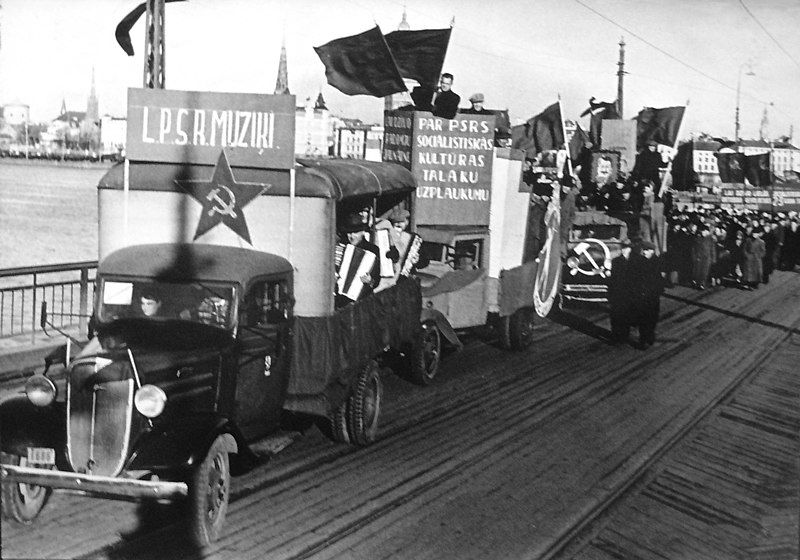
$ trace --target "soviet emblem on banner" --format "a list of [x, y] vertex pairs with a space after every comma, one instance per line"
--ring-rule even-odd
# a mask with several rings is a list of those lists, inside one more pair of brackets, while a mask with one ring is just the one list
[[197, 200], [202, 206], [201, 216], [194, 236], [195, 240], [222, 222], [248, 243], [252, 244], [243, 209], [247, 204], [270, 188], [270, 184], [236, 182], [233, 175], [227, 156], [223, 150], [220, 155], [210, 181], [181, 180], [176, 182]]

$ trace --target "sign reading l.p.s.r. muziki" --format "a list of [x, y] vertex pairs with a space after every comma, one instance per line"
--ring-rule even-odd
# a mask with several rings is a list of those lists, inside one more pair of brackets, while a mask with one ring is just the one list
[[273, 95], [207, 92], [129, 88], [128, 93], [127, 154], [129, 160], [180, 163], [215, 164], [223, 147], [228, 155], [231, 166], [276, 169], [290, 169], [294, 164], [295, 136], [295, 97], [291, 95]]

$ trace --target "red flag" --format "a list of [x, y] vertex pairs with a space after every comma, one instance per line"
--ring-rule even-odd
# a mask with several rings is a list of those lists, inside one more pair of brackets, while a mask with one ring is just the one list
[[[115, 37], [118, 43], [128, 56], [134, 56], [134, 51], [130, 36], [130, 31], [134, 25], [146, 10], [146, 3], [141, 3], [125, 16], [118, 24], [115, 30]], [[165, 0], [166, 3], [185, 0]]]
[[380, 28], [377, 26], [372, 29], [360, 34], [334, 40], [319, 47], [314, 48], [326, 68], [327, 83], [348, 95], [369, 95], [377, 97], [384, 97], [407, 89]]
[[671, 168], [672, 182], [672, 187], [674, 190], [687, 191], [695, 189], [696, 175], [693, 168], [693, 149], [694, 145], [692, 141], [681, 144], [678, 148], [676, 154], [673, 159]]
[[744, 154], [731, 152], [719, 152], [714, 154], [716, 156], [720, 178], [723, 183], [744, 183]]
[[525, 150], [531, 154], [535, 154], [547, 150], [556, 150], [564, 148], [563, 126], [559, 102], [548, 107], [541, 113], [528, 120], [525, 124], [512, 128], [512, 147]]
[[636, 117], [637, 123], [637, 149], [641, 149], [651, 140], [663, 145], [674, 146], [677, 139], [678, 133], [685, 109], [684, 105], [657, 109], [649, 107], [645, 107]]
[[385, 36], [386, 42], [393, 56], [398, 69], [402, 77], [415, 80], [422, 85], [432, 86], [437, 83], [444, 61], [448, 46], [451, 33], [451, 28], [445, 29], [433, 29], [410, 31], [394, 31]]
[[617, 101], [611, 102], [602, 102], [596, 103], [593, 96], [589, 101], [590, 106], [580, 115], [582, 117], [591, 114], [590, 120], [589, 139], [598, 148], [601, 144], [602, 120], [619, 119], [621, 118], [617, 110]]
[[768, 186], [773, 183], [770, 165], [770, 152], [752, 155], [744, 156], [744, 173], [745, 177], [750, 184], [755, 187]]

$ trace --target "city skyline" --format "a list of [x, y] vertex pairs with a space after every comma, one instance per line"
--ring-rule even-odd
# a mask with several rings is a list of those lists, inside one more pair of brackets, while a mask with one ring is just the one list
[[[294, 4], [274, 1], [231, 0], [222, 7], [208, 0], [169, 3], [166, 10], [166, 86], [171, 89], [273, 93], [282, 43], [287, 48], [289, 87], [300, 105], [322, 93], [333, 115], [359, 118], [366, 122], [381, 122], [383, 100], [364, 96], [347, 97], [325, 83], [324, 68], [311, 47], [379, 25], [385, 34], [396, 29], [405, 10], [411, 29], [454, 27], [444, 69], [455, 74], [454, 90], [461, 95], [463, 107], [471, 93], [484, 92], [489, 108], [508, 109], [513, 124], [531, 117], [561, 96], [565, 119], [577, 119], [591, 96], [606, 102], [615, 100], [620, 37], [626, 42], [624, 118], [633, 118], [641, 108], [683, 105], [690, 100], [681, 137], [702, 132], [734, 137], [734, 117], [738, 88], [742, 138], [758, 138], [765, 106], [769, 112], [768, 137], [784, 136], [800, 124], [800, 110], [793, 96], [800, 88], [800, 40], [792, 33], [800, 21], [800, 5], [787, 0], [760, 2], [717, 0], [702, 3], [617, 0], [603, 2], [588, 0], [528, 2], [501, 0], [490, 6], [471, 0], [434, 2], [381, 0], [368, 4], [362, 0], [308, 1]], [[0, 104], [22, 102], [30, 106], [32, 120], [50, 120], [59, 114], [63, 98], [69, 110], [85, 110], [94, 68], [101, 114], [125, 115], [127, 87], [141, 87], [144, 18], [131, 30], [135, 56], [127, 57], [114, 39], [115, 24], [138, 3], [128, 0], [55, 2], [51, 0], [4, 0], [0, 18], [3, 45], [0, 49]]]

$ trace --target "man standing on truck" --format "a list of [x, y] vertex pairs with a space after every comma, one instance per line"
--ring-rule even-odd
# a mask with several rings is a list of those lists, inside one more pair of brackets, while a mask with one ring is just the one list
[[449, 73], [443, 73], [440, 78], [439, 89], [433, 100], [433, 115], [439, 117], [449, 119], [453, 119], [458, 111], [458, 106], [460, 102], [460, 96], [452, 91], [453, 75]]

